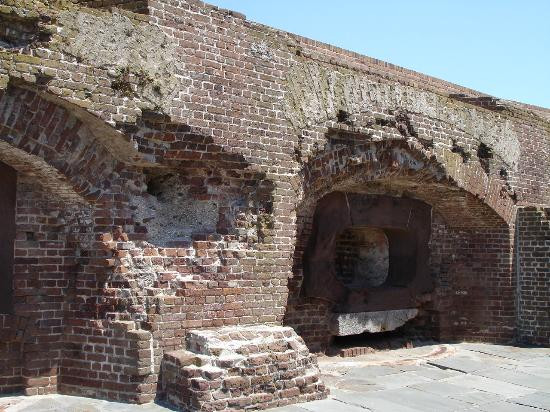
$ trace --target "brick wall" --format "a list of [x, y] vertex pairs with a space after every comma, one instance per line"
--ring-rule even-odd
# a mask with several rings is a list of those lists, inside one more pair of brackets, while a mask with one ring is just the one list
[[67, 321], [65, 331], [67, 335], [65, 342], [63, 359], [61, 363], [59, 389], [62, 393], [119, 400], [125, 402], [142, 403], [152, 401], [156, 395], [156, 376], [159, 372], [159, 365], [155, 366], [152, 361], [154, 354], [151, 332], [137, 329], [134, 322], [110, 321], [78, 319], [71, 319]]
[[[525, 107], [492, 101], [488, 107], [479, 106], [481, 94], [427, 76], [245, 20], [243, 16], [193, 0], [149, 0], [147, 15], [108, 10], [112, 2], [91, 2], [92, 9], [75, 5], [35, 5], [40, 20], [25, 11], [26, 3], [3, 9], [28, 18], [4, 20], [0, 35], [6, 44], [0, 55], [0, 160], [18, 172], [14, 314], [1, 316], [0, 389], [5, 392], [24, 388], [29, 393], [61, 391], [139, 402], [153, 398], [164, 351], [183, 350], [189, 329], [254, 324], [292, 325], [314, 351], [325, 349], [330, 338], [326, 325], [331, 309], [325, 302], [301, 298], [302, 258], [317, 200], [335, 190], [418, 198], [434, 208], [430, 269], [437, 287], [421, 306], [420, 328], [424, 334], [447, 339], [470, 339], [509, 342], [515, 332], [515, 274], [513, 267], [513, 230], [516, 207], [550, 204], [548, 122]], [[545, 330], [523, 320], [520, 308], [521, 331], [533, 341], [545, 338]], [[540, 290], [527, 283], [521, 287], [525, 307]], [[24, 33], [16, 43], [7, 33]]]
[[476, 340], [494, 342], [512, 342], [514, 338], [516, 308], [514, 304], [515, 284], [512, 269], [513, 260], [512, 251], [513, 236], [505, 226], [501, 228], [483, 228], [455, 230], [446, 235], [446, 244], [436, 247], [437, 252], [442, 247], [450, 251], [437, 257], [446, 267], [445, 272], [438, 276], [439, 287], [436, 288], [435, 306], [440, 339], [463, 340]]
[[517, 258], [518, 304], [518, 336], [520, 340], [527, 343], [545, 345], [550, 344], [550, 237], [550, 208], [525, 207], [518, 209], [517, 228], [517, 242], [518, 254]]
[[12, 315], [0, 314], [0, 359], [1, 363], [0, 372], [0, 393], [17, 393], [23, 390], [24, 386], [22, 378], [23, 354], [21, 341], [23, 332], [25, 328], [26, 319], [20, 318]]
[[14, 280], [15, 291], [14, 312], [18, 317], [27, 319], [23, 340], [22, 378], [28, 394], [56, 392], [58, 369], [61, 358], [65, 310], [67, 310], [69, 292], [74, 283], [77, 267], [75, 251], [71, 244], [70, 226], [75, 216], [58, 201], [54, 200], [34, 182], [24, 176], [19, 176], [17, 195], [15, 255]]

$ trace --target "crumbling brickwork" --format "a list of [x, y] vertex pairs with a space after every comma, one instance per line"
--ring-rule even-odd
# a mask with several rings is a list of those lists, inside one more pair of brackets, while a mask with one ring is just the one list
[[[305, 295], [304, 255], [313, 230], [315, 208], [323, 197], [335, 192], [421, 201], [432, 213], [424, 228], [430, 234], [428, 268], [432, 289], [415, 295], [406, 309], [419, 315], [405, 325], [408, 333], [438, 339], [510, 342], [517, 338], [547, 345], [548, 329], [540, 309], [549, 299], [544, 293], [549, 274], [532, 265], [530, 253], [547, 254], [544, 241], [532, 252], [529, 237], [544, 232], [545, 218], [531, 219], [530, 207], [550, 205], [550, 128], [548, 110], [500, 100], [446, 82], [246, 20], [244, 16], [193, 0], [95, 1], [62, 2], [19, 0], [0, 5], [0, 161], [16, 174], [12, 273], [6, 273], [13, 285], [13, 305], [0, 316], [0, 391], [32, 394], [60, 392], [142, 403], [167, 395], [173, 404], [206, 409], [214, 399], [227, 408], [274, 406], [326, 396], [311, 352], [324, 351], [330, 346], [335, 303]], [[205, 333], [211, 339], [231, 327], [240, 342], [250, 327], [259, 327], [276, 342], [280, 333], [300, 348], [266, 347], [261, 352], [270, 359], [289, 356], [308, 368], [289, 366], [288, 388], [268, 387], [285, 369], [271, 361], [268, 375], [254, 371], [259, 384], [236, 389], [204, 376], [190, 390], [186, 366], [170, 353], [193, 352], [193, 338]], [[238, 378], [249, 376], [251, 358], [244, 354], [243, 362], [228, 372]], [[376, 284], [349, 299], [376, 299]], [[206, 353], [215, 364], [217, 353]]]
[[145, 14], [148, 12], [147, 5], [148, 4], [146, 0], [71, 0], [75, 3], [81, 4], [88, 7], [97, 8], [105, 8], [105, 9], [114, 7], [131, 11], [137, 13], [141, 13]]
[[163, 386], [170, 402], [184, 409], [213, 410], [241, 410], [246, 408], [263, 409], [299, 402], [317, 400], [325, 397], [327, 391], [319, 379], [316, 357], [310, 353], [302, 339], [289, 327], [250, 326], [245, 328], [226, 327], [213, 331], [191, 331], [188, 338], [188, 351], [166, 352], [163, 367]]

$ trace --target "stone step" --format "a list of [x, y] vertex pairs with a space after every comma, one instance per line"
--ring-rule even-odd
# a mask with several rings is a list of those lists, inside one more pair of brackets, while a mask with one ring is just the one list
[[293, 403], [325, 398], [327, 394], [326, 387], [320, 382], [316, 356], [310, 354], [302, 339], [289, 327], [262, 325], [253, 326], [226, 327], [212, 330], [192, 330], [187, 333], [187, 350], [178, 350], [165, 353], [162, 366], [162, 385], [167, 401], [179, 408], [191, 410], [225, 410], [235, 408], [240, 405], [249, 409], [264, 409]]

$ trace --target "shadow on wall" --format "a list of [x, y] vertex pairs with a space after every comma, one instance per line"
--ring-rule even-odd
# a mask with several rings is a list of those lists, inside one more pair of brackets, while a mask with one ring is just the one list
[[[432, 286], [428, 268], [428, 244], [431, 226], [431, 207], [418, 200], [340, 192], [334, 192], [324, 197], [318, 202], [313, 219], [312, 231], [304, 257], [304, 282], [302, 288], [303, 297], [320, 299], [333, 303], [335, 312], [348, 313], [415, 308], [419, 296], [430, 291]], [[338, 255], [338, 240], [345, 231], [368, 228], [384, 235], [387, 243], [387, 261], [385, 280], [379, 285], [358, 287], [356, 277], [351, 283], [342, 281], [342, 276], [346, 274], [341, 266], [344, 256]], [[364, 269], [360, 258], [361, 250], [356, 243], [346, 253], [356, 252], [352, 258], [353, 272]]]

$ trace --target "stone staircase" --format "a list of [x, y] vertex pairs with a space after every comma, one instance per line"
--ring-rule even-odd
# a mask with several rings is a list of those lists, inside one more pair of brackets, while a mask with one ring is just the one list
[[162, 366], [162, 388], [168, 402], [181, 409], [197, 411], [263, 409], [327, 398], [328, 391], [319, 379], [320, 372], [317, 363], [316, 356], [311, 354], [301, 338], [289, 327], [261, 325], [260, 326], [226, 327], [214, 330], [191, 330], [187, 336], [187, 350], [179, 350], [165, 353]]

